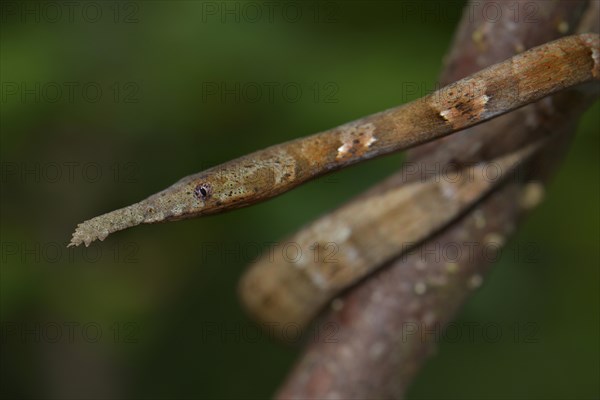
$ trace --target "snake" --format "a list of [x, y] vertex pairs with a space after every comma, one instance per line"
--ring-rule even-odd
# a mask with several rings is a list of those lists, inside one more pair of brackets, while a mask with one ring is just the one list
[[342, 125], [319, 133], [274, 145], [183, 178], [167, 188], [139, 202], [90, 219], [78, 225], [68, 246], [89, 245], [96, 240], [104, 240], [109, 234], [138, 225], [180, 220], [229, 211], [269, 199], [292, 189], [312, 179], [366, 160], [404, 150], [474, 126], [570, 87], [600, 79], [600, 39], [598, 34], [587, 33], [565, 37], [528, 50], [473, 74], [413, 101]]

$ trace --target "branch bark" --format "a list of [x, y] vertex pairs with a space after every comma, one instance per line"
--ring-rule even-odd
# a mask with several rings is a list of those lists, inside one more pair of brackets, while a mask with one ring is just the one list
[[[423, 330], [433, 326], [445, 326], [473, 290], [481, 284], [490, 264], [477, 253], [456, 263], [425, 259], [417, 251], [397, 259], [338, 299], [330, 310], [326, 310], [318, 324], [333, 324], [339, 328], [336, 343], [311, 342], [275, 397], [282, 399], [297, 398], [400, 398], [435, 347], [435, 343], [415, 335], [415, 328]], [[545, 181], [558, 163], [580, 115], [597, 96], [596, 92], [583, 87], [563, 92], [484, 124], [409, 152], [408, 160], [423, 168], [456, 162], [468, 164], [518, 149], [532, 139], [554, 133], [538, 156], [527, 163], [519, 180], [512, 180], [499, 187], [479, 204], [440, 233], [425, 241], [417, 250], [452, 243], [462, 246], [463, 254], [469, 253], [464, 243], [494, 241], [503, 243], [514, 230], [523, 213], [537, 203]], [[463, 16], [441, 82], [452, 81], [521, 50], [560, 37], [565, 26], [581, 32], [598, 30], [598, 2], [572, 1], [546, 2], [535, 2], [543, 17], [537, 24], [517, 23], [504, 18], [499, 24]], [[405, 179], [399, 173], [369, 191], [375, 194], [402, 183]]]

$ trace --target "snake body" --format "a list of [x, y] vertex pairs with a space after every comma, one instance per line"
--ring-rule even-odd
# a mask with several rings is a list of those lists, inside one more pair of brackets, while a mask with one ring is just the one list
[[103, 240], [111, 233], [141, 224], [177, 220], [217, 213], [246, 206], [278, 195], [323, 174], [375, 157], [406, 149], [472, 126], [513, 110], [569, 87], [600, 79], [600, 40], [598, 34], [582, 34], [567, 37], [536, 47], [483, 70], [412, 102], [340, 126], [320, 133], [272, 146], [181, 179], [170, 187], [137, 203], [88, 220], [78, 225], [68, 246], [87, 245], [98, 239]]

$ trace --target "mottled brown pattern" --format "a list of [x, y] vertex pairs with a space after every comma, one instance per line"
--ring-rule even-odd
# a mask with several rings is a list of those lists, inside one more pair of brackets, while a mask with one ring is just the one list
[[349, 161], [358, 158], [363, 158], [371, 149], [376, 148], [377, 137], [376, 136], [376, 126], [372, 123], [366, 122], [358, 122], [356, 123], [348, 124], [339, 129], [339, 145], [336, 150], [337, 150], [336, 161]]
[[[472, 79], [464, 82], [464, 84], [452, 84], [441, 90], [438, 93], [431, 101], [431, 105], [439, 114], [443, 118], [453, 127], [470, 125], [484, 118], [489, 98], [487, 94], [487, 86], [485, 81], [480, 79]], [[491, 90], [490, 93], [495, 93]]]
[[[89, 244], [96, 239], [103, 240], [109, 234], [135, 225], [188, 218], [216, 213], [249, 205], [280, 194], [322, 174], [377, 156], [404, 149], [474, 125], [570, 86], [593, 80], [597, 73], [597, 62], [590, 56], [599, 52], [599, 39], [595, 33], [565, 38], [536, 48], [465, 78], [420, 100], [308, 137], [268, 148], [185, 178], [159, 193], [133, 205], [79, 224], [69, 245]], [[193, 195], [195, 188], [203, 184], [213, 187], [213, 193], [208, 200]], [[510, 67], [513, 79], [504, 79]], [[449, 92], [462, 94], [457, 97], [449, 96]]]

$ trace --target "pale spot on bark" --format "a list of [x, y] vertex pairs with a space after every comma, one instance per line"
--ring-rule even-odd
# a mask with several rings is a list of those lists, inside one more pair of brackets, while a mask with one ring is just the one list
[[564, 21], [560, 21], [557, 25], [557, 29], [559, 33], [564, 34], [566, 34], [567, 33], [569, 29], [569, 25], [568, 22]]
[[540, 204], [544, 197], [545, 191], [544, 187], [539, 181], [535, 181], [527, 184], [523, 187], [519, 201], [520, 206], [524, 209], [528, 210], [532, 209], [536, 207]]
[[457, 193], [457, 186], [452, 182], [450, 182], [442, 181], [439, 186], [444, 197], [450, 200], [454, 199]]
[[420, 295], [422, 295], [426, 293], [427, 289], [427, 285], [423, 282], [416, 282], [414, 286], [414, 290], [415, 294]]
[[503, 236], [498, 233], [493, 232], [488, 234], [484, 237], [484, 243], [487, 244], [492, 244], [501, 247], [505, 244], [505, 240], [504, 236]]
[[479, 288], [482, 284], [483, 283], [483, 279], [481, 275], [477, 274], [470, 276], [468, 283], [467, 284], [470, 290], [471, 289], [475, 289]]
[[482, 28], [477, 28], [479, 29], [474, 30], [471, 37], [478, 50], [483, 53], [486, 49], [486, 47], [484, 39], [484, 34]]
[[457, 272], [459, 268], [459, 264], [455, 262], [447, 262], [445, 265], [446, 271], [451, 274], [453, 274]]

